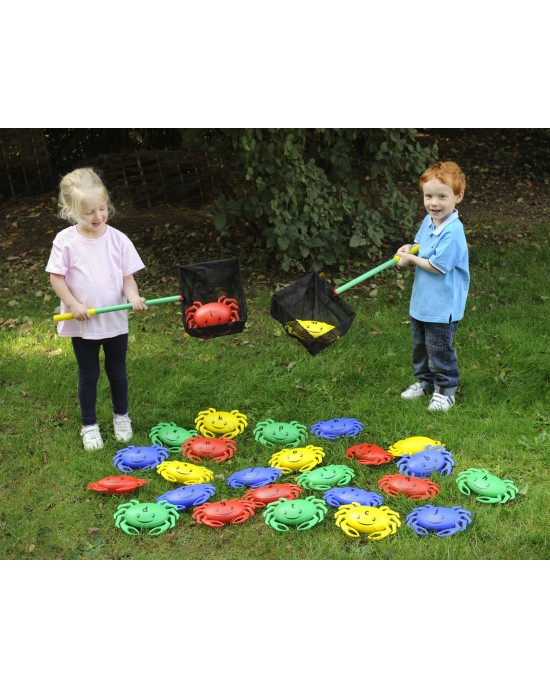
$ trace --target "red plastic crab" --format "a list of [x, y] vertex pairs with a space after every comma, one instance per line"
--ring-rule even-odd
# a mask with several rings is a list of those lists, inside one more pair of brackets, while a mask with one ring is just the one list
[[204, 304], [198, 301], [194, 301], [192, 305], [185, 310], [186, 321], [188, 328], [196, 328], [216, 326], [239, 320], [239, 313], [238, 300], [222, 295], [217, 301]]
[[214, 528], [223, 526], [229, 524], [241, 524], [250, 518], [255, 512], [256, 506], [249, 500], [235, 498], [216, 502], [207, 502], [199, 506], [193, 510], [192, 516], [197, 522]]
[[262, 508], [273, 502], [283, 498], [290, 500], [298, 498], [302, 492], [302, 488], [297, 485], [289, 483], [274, 483], [251, 489], [244, 493], [243, 499], [250, 501], [258, 508]]
[[147, 484], [148, 480], [133, 477], [128, 475], [119, 475], [115, 476], [108, 476], [88, 485], [88, 489], [98, 492], [102, 492], [116, 494], [127, 494], [132, 492], [139, 487]]
[[181, 447], [183, 453], [191, 462], [201, 464], [203, 459], [208, 459], [212, 462], [220, 463], [232, 457], [237, 449], [236, 442], [232, 439], [222, 436], [217, 438], [211, 437], [196, 436], [187, 439]]
[[371, 444], [357, 444], [347, 449], [345, 453], [348, 459], [356, 459], [358, 464], [363, 465], [368, 465], [377, 466], [389, 462], [395, 458], [392, 454], [377, 445]]
[[385, 476], [378, 481], [379, 488], [391, 496], [405, 495], [409, 500], [424, 500], [437, 495], [440, 491], [440, 487], [434, 482], [428, 479], [411, 476], [405, 476], [401, 474], [392, 474]]

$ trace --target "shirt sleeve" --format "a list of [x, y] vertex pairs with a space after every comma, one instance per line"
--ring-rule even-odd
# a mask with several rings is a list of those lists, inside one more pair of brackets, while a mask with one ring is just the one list
[[68, 269], [63, 251], [57, 238], [56, 238], [53, 243], [52, 249], [46, 266], [45, 271], [51, 273], [65, 275]]
[[144, 268], [145, 266], [131, 240], [125, 236], [122, 248], [122, 272], [124, 277], [135, 273]]
[[455, 238], [455, 234], [452, 230], [448, 232], [444, 232], [436, 246], [433, 254], [429, 259], [430, 264], [435, 268], [444, 274], [455, 268], [458, 263], [459, 254], [458, 247], [458, 243]]

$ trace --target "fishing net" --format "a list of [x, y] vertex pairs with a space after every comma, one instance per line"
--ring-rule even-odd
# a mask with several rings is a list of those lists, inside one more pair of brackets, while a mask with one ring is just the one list
[[352, 324], [356, 314], [342, 298], [334, 293], [334, 289], [315, 272], [310, 272], [302, 278], [272, 295], [270, 316], [282, 324], [288, 335], [295, 338], [314, 356], [346, 334]]
[[243, 331], [247, 318], [246, 301], [238, 259], [225, 259], [183, 266], [179, 268], [180, 293], [182, 297], [181, 307], [184, 329], [190, 336], [206, 339], [220, 336], [237, 334]]

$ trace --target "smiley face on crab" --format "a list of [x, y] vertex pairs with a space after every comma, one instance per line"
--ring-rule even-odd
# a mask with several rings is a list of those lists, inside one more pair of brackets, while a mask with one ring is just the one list
[[376, 466], [390, 462], [395, 458], [392, 454], [377, 445], [365, 443], [355, 445], [347, 449], [345, 453], [348, 459], [355, 459], [359, 465]]
[[333, 464], [328, 466], [317, 468], [307, 473], [304, 473], [296, 478], [297, 482], [303, 487], [315, 490], [326, 490], [332, 487], [348, 485], [355, 476], [355, 472], [350, 467], [343, 465]]
[[443, 477], [449, 476], [455, 463], [450, 452], [442, 446], [427, 446], [422, 450], [414, 454], [405, 454], [397, 461], [396, 465], [400, 473], [411, 476], [424, 477], [437, 472]]
[[132, 472], [135, 470], [151, 470], [163, 462], [169, 455], [168, 450], [160, 445], [142, 446], [129, 445], [129, 446], [119, 450], [113, 458], [113, 462], [116, 468], [124, 472]]
[[188, 462], [174, 461], [164, 461], [156, 469], [160, 475], [170, 482], [176, 482], [187, 485], [194, 484], [209, 483], [214, 477], [213, 472], [201, 466], [196, 466]]
[[197, 435], [197, 430], [194, 429], [188, 430], [182, 427], [178, 426], [173, 422], [167, 423], [159, 423], [151, 429], [149, 436], [152, 441], [167, 448], [170, 453], [179, 453], [182, 445], [187, 439]]
[[504, 503], [515, 498], [519, 490], [511, 480], [503, 480], [492, 474], [486, 469], [470, 468], [461, 472], [457, 477], [456, 481], [460, 491], [465, 495], [475, 494], [477, 501], [484, 503]]
[[357, 503], [341, 505], [335, 515], [336, 525], [342, 529], [345, 534], [351, 537], [360, 537], [361, 534], [367, 534], [369, 540], [373, 540], [377, 541], [385, 538], [395, 533], [401, 524], [399, 513], [392, 510], [385, 506], [375, 507], [362, 506]]
[[238, 301], [225, 295], [221, 295], [217, 301], [212, 301], [204, 304], [199, 301], [194, 301], [192, 305], [185, 310], [186, 323], [189, 328], [197, 328], [210, 327], [240, 320], [239, 319], [239, 308]]
[[296, 319], [285, 323], [284, 327], [288, 334], [300, 340], [304, 341], [311, 338], [318, 338], [322, 336], [326, 339], [328, 334], [329, 340], [335, 340], [339, 338], [339, 334], [335, 326], [324, 322], [313, 320]]
[[382, 504], [384, 498], [376, 493], [365, 490], [360, 488], [348, 486], [336, 487], [332, 488], [323, 494], [323, 497], [328, 504], [333, 507], [339, 507], [345, 504], [357, 503], [362, 506], [367, 506], [376, 507]]
[[210, 408], [199, 413], [195, 420], [196, 428], [203, 436], [214, 437], [222, 435], [228, 438], [233, 438], [237, 435], [243, 432], [248, 424], [246, 415], [242, 414], [237, 410], [233, 410], [229, 412], [222, 411], [218, 411], [214, 408]]
[[237, 449], [237, 446], [235, 441], [226, 437], [211, 437], [195, 436], [186, 440], [181, 447], [182, 454], [188, 458], [191, 462], [200, 464], [203, 460], [208, 459], [212, 462], [220, 463], [233, 457]]
[[390, 446], [388, 450], [389, 453], [396, 457], [406, 454], [414, 454], [421, 451], [428, 446], [446, 446], [441, 442], [425, 436], [412, 436], [399, 441]]
[[328, 508], [323, 500], [311, 496], [304, 499], [300, 498], [292, 500], [281, 499], [268, 505], [264, 513], [265, 523], [278, 531], [283, 532], [289, 531], [291, 527], [300, 530], [307, 530], [318, 524], [325, 518]]
[[254, 514], [256, 508], [252, 501], [243, 499], [237, 499], [224, 500], [216, 502], [208, 502], [194, 509], [191, 517], [199, 523], [215, 528], [224, 526], [230, 524], [242, 524]]
[[292, 500], [298, 498], [302, 492], [302, 488], [296, 484], [286, 483], [272, 483], [267, 485], [249, 489], [243, 496], [243, 499], [250, 501], [258, 508], [262, 508], [273, 502], [283, 499]]
[[201, 484], [186, 485], [167, 492], [155, 499], [157, 503], [164, 501], [176, 507], [178, 511], [201, 505], [217, 492], [213, 485], [207, 483]]
[[93, 491], [114, 494], [127, 494], [148, 483], [148, 481], [144, 479], [140, 479], [129, 475], [120, 475], [116, 476], [108, 476], [88, 485], [88, 489]]
[[271, 448], [277, 445], [285, 447], [296, 447], [306, 439], [308, 433], [307, 427], [295, 421], [287, 422], [282, 422], [269, 419], [267, 419], [258, 423], [254, 429], [254, 438], [263, 445]]
[[436, 507], [432, 505], [426, 505], [415, 509], [407, 515], [406, 523], [414, 530], [417, 535], [422, 536], [428, 535], [431, 532], [436, 532], [438, 537], [447, 537], [466, 529], [467, 525], [472, 522], [471, 512], [468, 511], [458, 506], [450, 507]]
[[133, 500], [120, 506], [114, 515], [116, 527], [121, 528], [127, 535], [138, 535], [141, 531], [145, 531], [151, 536], [160, 535], [170, 528], [174, 527], [179, 516], [177, 509], [166, 502], [154, 503], [141, 503], [137, 500]]
[[381, 490], [393, 497], [402, 495], [411, 500], [425, 500], [435, 496], [440, 492], [440, 487], [434, 482], [428, 479], [411, 476], [407, 476], [400, 474], [389, 474], [378, 480], [378, 485]]
[[310, 429], [311, 433], [323, 439], [333, 440], [342, 437], [351, 437], [360, 433], [363, 429], [363, 424], [355, 418], [340, 417], [315, 423]]
[[234, 473], [227, 479], [227, 485], [234, 488], [249, 487], [260, 487], [272, 483], [282, 476], [282, 470], [270, 467], [250, 467]]
[[302, 472], [309, 471], [321, 463], [325, 453], [321, 447], [311, 445], [305, 447], [287, 448], [273, 454], [269, 462], [270, 466], [281, 469], [285, 476], [293, 472]]

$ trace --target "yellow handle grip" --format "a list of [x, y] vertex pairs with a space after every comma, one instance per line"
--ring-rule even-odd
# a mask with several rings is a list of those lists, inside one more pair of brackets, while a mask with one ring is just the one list
[[[53, 320], [56, 322], [64, 321], [74, 319], [74, 317], [72, 313], [65, 313], [63, 314], [57, 314], [53, 316]], [[94, 315], [96, 314], [96, 309], [87, 309], [89, 314], [93, 316]]]
[[[419, 251], [420, 245], [418, 244], [414, 244], [409, 251], [409, 254], [413, 255], [417, 255]], [[399, 262], [400, 258], [400, 256], [396, 254], [395, 259], [397, 264]]]

